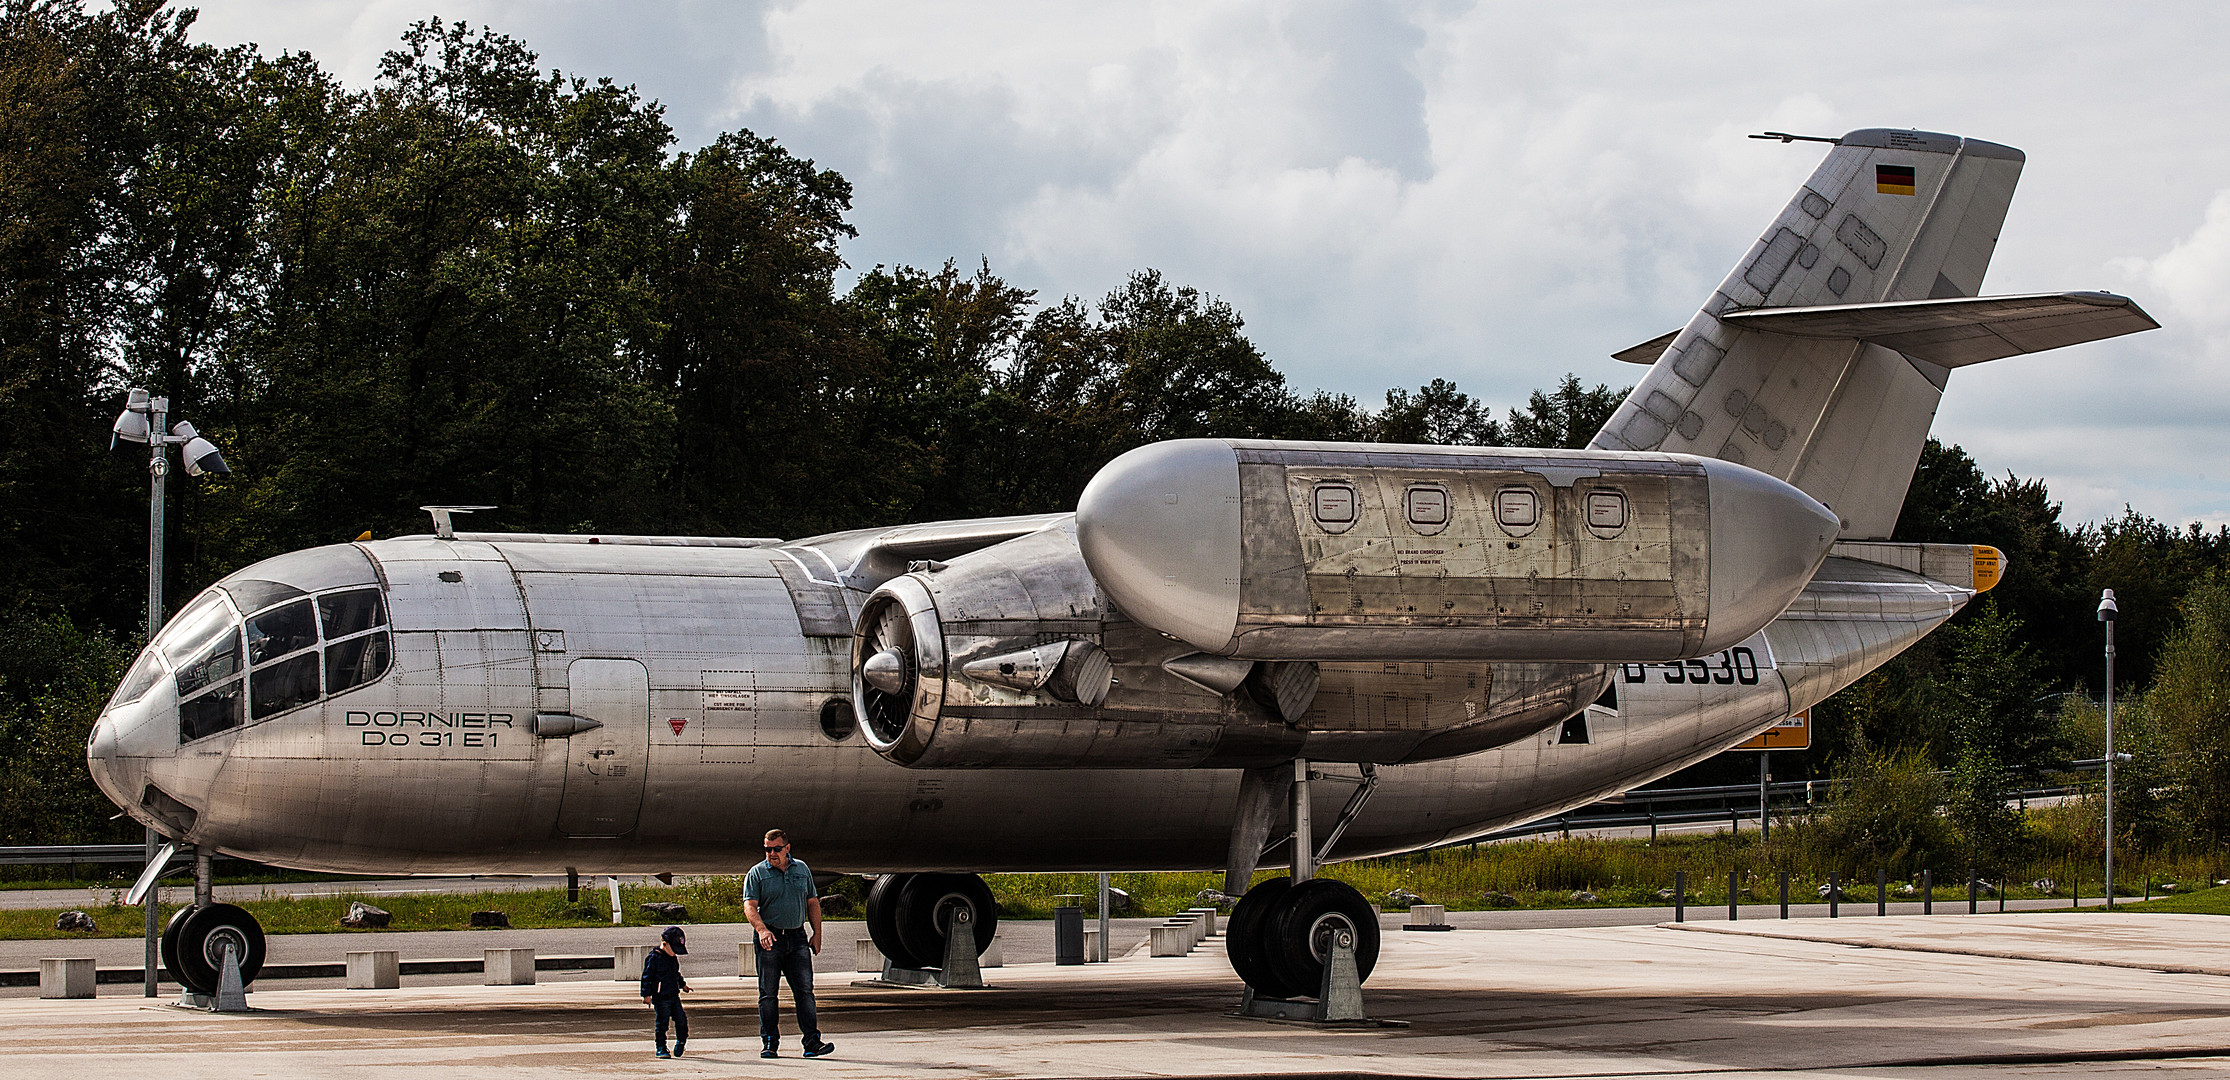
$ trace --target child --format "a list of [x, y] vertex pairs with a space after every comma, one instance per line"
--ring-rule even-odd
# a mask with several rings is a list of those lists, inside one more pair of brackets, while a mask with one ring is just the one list
[[[688, 1022], [679, 994], [692, 992], [679, 970], [678, 957], [688, 953], [684, 932], [677, 926], [669, 926], [661, 935], [661, 944], [647, 956], [641, 977], [640, 990], [645, 1003], [653, 1006], [655, 1011], [654, 1041], [657, 1059], [682, 1056], [688, 1035]], [[674, 1027], [675, 1039], [670, 1055], [666, 1046], [666, 1035], [669, 1017]]]

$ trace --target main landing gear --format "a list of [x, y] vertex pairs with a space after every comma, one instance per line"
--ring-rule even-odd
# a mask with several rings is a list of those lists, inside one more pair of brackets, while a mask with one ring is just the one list
[[[1306, 760], [1297, 760], [1290, 766], [1251, 770], [1243, 776], [1227, 869], [1225, 894], [1242, 896], [1230, 917], [1226, 937], [1229, 961], [1248, 988], [1239, 1013], [1245, 1016], [1339, 1022], [1364, 1021], [1360, 988], [1374, 968], [1382, 944], [1376, 912], [1358, 891], [1343, 882], [1313, 877], [1316, 866], [1363, 807], [1376, 783], [1375, 771], [1364, 765], [1360, 778], [1313, 774]], [[1309, 786], [1311, 779], [1344, 779], [1359, 784], [1321, 848], [1316, 848], [1310, 819]], [[1289, 806], [1292, 817], [1292, 875], [1247, 887], [1271, 829]]]
[[988, 887], [978, 875], [945, 873], [883, 874], [869, 891], [866, 902], [866, 920], [870, 937], [886, 961], [881, 981], [914, 985], [934, 985], [955, 988], [983, 986], [976, 958], [991, 946], [997, 931], [998, 911]]

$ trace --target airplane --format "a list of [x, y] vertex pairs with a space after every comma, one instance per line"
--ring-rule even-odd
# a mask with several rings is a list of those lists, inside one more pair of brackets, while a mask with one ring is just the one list
[[[91, 732], [87, 763], [108, 798], [182, 849], [311, 870], [367, 874], [741, 872], [770, 826], [796, 837], [820, 871], [874, 875], [865, 910], [870, 936], [896, 968], [938, 968], [957, 933], [989, 946], [998, 917], [982, 872], [1224, 870], [1232, 965], [1256, 995], [1302, 999], [1316, 992], [1335, 934], [1347, 932], [1363, 979], [1379, 952], [1378, 920], [1356, 889], [1316, 875], [1318, 865], [1457, 843], [1623, 792], [1740, 744], [1881, 666], [1997, 583], [2005, 560], [1988, 546], [1890, 543], [1901, 503], [1952, 368], [2156, 328], [2132, 300], [2091, 291], [1982, 297], [1979, 289], [2025, 158], [2017, 149], [1942, 133], [1864, 128], [1843, 137], [1684, 328], [1616, 355], [1649, 368], [1585, 451], [1200, 439], [1151, 444], [1113, 459], [1091, 480], [1074, 512], [861, 529], [802, 539], [463, 533], [436, 507], [434, 533], [297, 550], [230, 573], [172, 617], [128, 672]], [[188, 988], [212, 993], [226, 946], [251, 982], [263, 958], [262, 930], [243, 909], [211, 902], [205, 872], [163, 939], [165, 964]], [[1248, 887], [1262, 864], [1291, 871]]]

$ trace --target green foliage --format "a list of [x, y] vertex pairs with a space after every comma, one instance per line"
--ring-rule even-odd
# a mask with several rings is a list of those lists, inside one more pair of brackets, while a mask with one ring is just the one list
[[0, 677], [0, 759], [10, 763], [0, 779], [0, 845], [116, 842], [138, 838], [137, 826], [108, 820], [116, 811], [89, 781], [83, 758], [91, 726], [131, 658], [132, 651], [104, 632], [83, 630], [59, 613], [35, 614], [21, 609], [0, 613]]
[[1796, 825], [1782, 837], [1783, 844], [1803, 852], [1791, 864], [1832, 867], [1849, 877], [1876, 867], [1894, 868], [1903, 876], [1912, 876], [1921, 868], [1944, 865], [1958, 849], [1958, 839], [1941, 812], [1949, 794], [1946, 783], [1924, 756], [1913, 750], [1869, 752], [1847, 760], [1820, 815]]
[[2194, 836], [2205, 837], [2210, 845], [2220, 845], [2230, 833], [2230, 574], [2219, 568], [2209, 571], [2185, 596], [2181, 606], [2182, 624], [2171, 636], [2161, 658], [2159, 677], [2144, 699], [2144, 713], [2157, 728], [2177, 784], [2178, 816]]

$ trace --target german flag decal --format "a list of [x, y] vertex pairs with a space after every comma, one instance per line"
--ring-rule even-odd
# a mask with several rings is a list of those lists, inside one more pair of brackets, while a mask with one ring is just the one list
[[1911, 196], [1915, 194], [1915, 171], [1913, 167], [1882, 164], [1876, 165], [1877, 193]]

